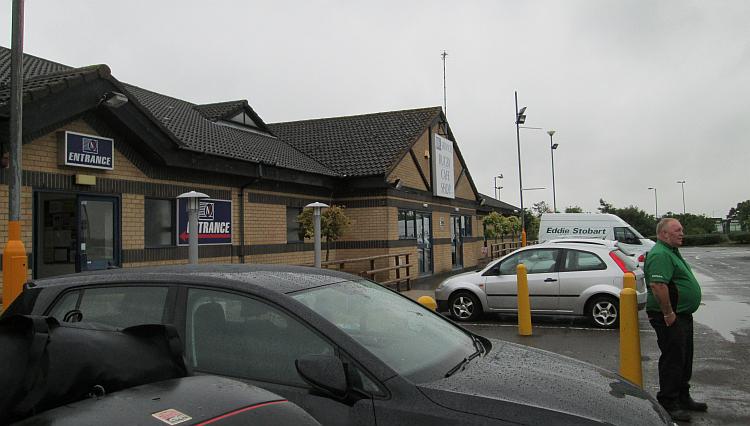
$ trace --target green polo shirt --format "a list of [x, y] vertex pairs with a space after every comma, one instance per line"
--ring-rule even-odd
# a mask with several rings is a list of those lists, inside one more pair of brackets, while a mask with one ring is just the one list
[[[648, 311], [660, 311], [660, 307], [649, 285], [653, 282], [667, 283], [670, 288], [670, 296], [672, 307], [676, 313], [682, 313], [693, 314], [698, 308], [701, 301], [701, 289], [691, 269], [679, 252], [677, 248], [670, 246], [662, 241], [658, 241], [654, 247], [650, 250], [646, 258], [644, 269], [648, 293], [646, 307]], [[678, 302], [675, 307], [675, 300]]]

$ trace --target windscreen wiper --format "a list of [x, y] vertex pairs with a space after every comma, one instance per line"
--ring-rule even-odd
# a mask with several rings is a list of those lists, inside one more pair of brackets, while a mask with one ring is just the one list
[[483, 350], [481, 344], [478, 340], [475, 340], [475, 347], [477, 343], [480, 345], [475, 352], [467, 357], [464, 357], [457, 365], [452, 368], [446, 373], [444, 377], [449, 377], [455, 373], [460, 370], [472, 360], [482, 354]]

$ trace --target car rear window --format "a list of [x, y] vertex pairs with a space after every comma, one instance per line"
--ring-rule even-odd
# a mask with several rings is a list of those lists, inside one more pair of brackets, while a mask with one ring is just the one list
[[620, 249], [611, 251], [625, 264], [630, 271], [635, 271], [638, 267], [638, 262], [632, 257], [626, 254], [622, 251]]

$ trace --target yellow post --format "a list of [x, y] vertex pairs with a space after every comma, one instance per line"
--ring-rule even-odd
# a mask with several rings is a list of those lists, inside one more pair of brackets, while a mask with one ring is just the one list
[[620, 294], [620, 375], [635, 384], [641, 387], [643, 386], [641, 358], [641, 352], [637, 306], [637, 300], [636, 291], [631, 288], [624, 288]]
[[21, 240], [21, 226], [20, 221], [8, 221], [8, 241], [3, 251], [3, 307], [7, 308], [22, 291], [22, 287], [27, 279], [27, 258], [25, 248]]
[[420, 296], [417, 300], [417, 302], [431, 310], [436, 311], [437, 307], [437, 305], [435, 299], [429, 296], [424, 295], [426, 296]]
[[518, 314], [518, 321], [519, 335], [524, 336], [528, 336], [532, 335], [532, 331], [529, 294], [526, 268], [524, 264], [519, 264], [517, 267], [517, 292]]
[[629, 288], [635, 290], [636, 290], [636, 279], [635, 275], [631, 272], [627, 272], [624, 274], [623, 281], [623, 288]]
[[525, 228], [521, 233], [521, 246], [524, 247], [527, 245], [527, 238]]

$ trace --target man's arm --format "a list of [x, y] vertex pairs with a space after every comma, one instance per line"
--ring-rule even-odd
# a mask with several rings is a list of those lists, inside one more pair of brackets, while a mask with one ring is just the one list
[[652, 282], [650, 285], [654, 296], [660, 306], [661, 311], [664, 316], [664, 319], [667, 326], [671, 326], [676, 320], [676, 315], [672, 308], [669, 296], [669, 291], [667, 283], [657, 282]]

